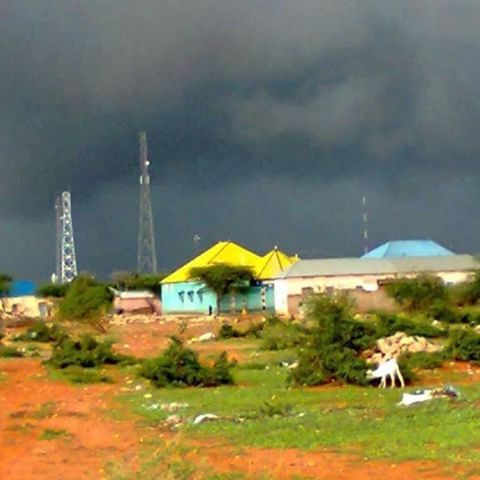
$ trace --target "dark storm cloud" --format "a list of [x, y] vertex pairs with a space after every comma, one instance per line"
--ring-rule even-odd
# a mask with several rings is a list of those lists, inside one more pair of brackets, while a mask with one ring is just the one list
[[[33, 2], [5, 0], [0, 7], [0, 166], [2, 170], [0, 214], [14, 232], [25, 231], [27, 239], [35, 236], [42, 219], [50, 223], [52, 200], [58, 191], [69, 187], [74, 195], [89, 268], [106, 269], [135, 248], [134, 238], [137, 131], [147, 129], [156, 182], [157, 219], [170, 218], [166, 239], [188, 238], [197, 227], [215, 239], [234, 231], [240, 238], [249, 214], [238, 206], [259, 189], [264, 212], [280, 209], [285, 216], [265, 226], [265, 216], [257, 219], [266, 231], [252, 239], [264, 248], [277, 237], [288, 239], [290, 230], [302, 230], [296, 239], [312, 237], [313, 231], [301, 226], [314, 214], [301, 204], [286, 208], [283, 199], [298, 195], [298, 191], [312, 192], [305, 202], [329, 203], [329, 197], [345, 207], [357, 201], [360, 189], [382, 197], [384, 205], [400, 205], [398, 215], [408, 217], [411, 198], [434, 210], [439, 201], [438, 185], [450, 184], [450, 198], [457, 198], [457, 190], [473, 199], [477, 192], [472, 183], [465, 187], [464, 179], [478, 178], [480, 103], [480, 34], [478, 28], [480, 4], [473, 0], [408, 0], [403, 2], [320, 0], [144, 0], [136, 3], [129, 0], [48, 0]], [[121, 231], [123, 235], [110, 258], [92, 247]], [[385, 211], [378, 211], [380, 237], [396, 234]], [[129, 222], [114, 222], [108, 212], [120, 204]], [[199, 211], [187, 207], [190, 201], [213, 213], [198, 223]], [[182, 257], [191, 241], [186, 239], [184, 248], [169, 252], [168, 258]], [[221, 197], [230, 214], [211, 207]], [[344, 241], [341, 251], [352, 252], [355, 242]], [[87, 231], [95, 222], [103, 226], [94, 234]], [[440, 232], [432, 222], [424, 235]], [[345, 234], [337, 230], [332, 245]], [[422, 226], [412, 221], [412, 234]], [[322, 223], [333, 228], [326, 217], [321, 216]], [[176, 205], [172, 212], [164, 210], [166, 205]], [[279, 187], [283, 196], [274, 195]]]

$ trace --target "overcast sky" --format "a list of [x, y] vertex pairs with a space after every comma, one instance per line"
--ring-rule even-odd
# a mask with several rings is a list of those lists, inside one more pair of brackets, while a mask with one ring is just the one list
[[0, 269], [21, 278], [46, 279], [54, 269], [55, 226], [53, 205], [56, 193], [71, 189], [79, 268], [105, 276], [115, 270], [135, 270], [138, 202], [138, 130], [147, 131], [152, 165], [152, 194], [159, 269], [170, 270], [195, 255], [194, 234], [199, 234], [201, 248], [221, 239], [233, 239], [262, 254], [275, 245], [305, 257], [361, 255], [363, 248], [361, 197], [368, 196], [371, 247], [390, 239], [431, 238], [460, 253], [480, 251], [480, 2], [476, 0], [104, 0], [3, 0], [0, 5]]

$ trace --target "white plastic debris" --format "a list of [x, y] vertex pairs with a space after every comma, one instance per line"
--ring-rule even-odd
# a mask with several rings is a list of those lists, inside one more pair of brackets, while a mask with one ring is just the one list
[[218, 420], [220, 418], [217, 416], [218, 415], [206, 413], [208, 414], [203, 414], [199, 415], [193, 420], [193, 424], [196, 425], [200, 424], [206, 421]]

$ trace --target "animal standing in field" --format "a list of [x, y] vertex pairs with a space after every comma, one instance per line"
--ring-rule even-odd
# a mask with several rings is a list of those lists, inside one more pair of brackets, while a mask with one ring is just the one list
[[401, 387], [403, 388], [405, 387], [405, 383], [398, 364], [397, 360], [393, 358], [380, 363], [376, 370], [367, 370], [367, 379], [371, 379], [380, 378], [381, 380], [378, 388], [386, 388], [387, 381], [387, 377], [389, 377], [391, 381], [391, 388], [394, 388], [396, 384], [396, 377], [398, 377]]

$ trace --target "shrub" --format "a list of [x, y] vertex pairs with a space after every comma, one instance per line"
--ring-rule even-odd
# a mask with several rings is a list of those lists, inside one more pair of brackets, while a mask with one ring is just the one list
[[445, 359], [445, 354], [442, 352], [418, 352], [414, 353], [404, 353], [399, 359], [399, 363], [405, 367], [405, 364], [410, 369], [432, 369], [441, 367]]
[[10, 358], [21, 357], [23, 356], [22, 352], [12, 347], [4, 345], [0, 345], [0, 357], [5, 358]]
[[480, 300], [480, 271], [476, 271], [473, 277], [470, 281], [464, 283], [459, 287], [457, 292], [459, 304], [464, 305], [473, 305], [477, 304]]
[[432, 305], [436, 300], [446, 300], [447, 296], [447, 289], [440, 278], [428, 275], [422, 275], [411, 279], [405, 278], [396, 280], [385, 285], [387, 293], [402, 307], [408, 310], [419, 310], [426, 309]]
[[58, 324], [52, 323], [46, 323], [43, 321], [37, 321], [22, 335], [20, 335], [15, 338], [15, 341], [23, 341], [46, 342], [58, 342], [62, 340], [67, 337], [66, 333]]
[[218, 338], [220, 339], [224, 339], [237, 338], [244, 337], [246, 334], [237, 330], [232, 326], [224, 323], [221, 327], [218, 334]]
[[109, 342], [100, 342], [88, 334], [77, 340], [66, 338], [61, 341], [54, 346], [52, 356], [46, 363], [56, 368], [64, 369], [70, 366], [79, 366], [85, 368], [92, 368], [107, 365], [112, 365], [120, 363], [130, 363], [134, 361], [131, 357], [119, 354], [112, 350], [112, 344]]
[[298, 355], [298, 367], [290, 372], [288, 380], [294, 384], [309, 385], [315, 385], [337, 380], [342, 382], [363, 385], [367, 383], [366, 374], [368, 367], [366, 363], [359, 355], [360, 351], [371, 346], [375, 339], [375, 332], [373, 327], [356, 321], [351, 316], [351, 304], [346, 297], [330, 298], [324, 295], [317, 295], [312, 297], [307, 305], [307, 321], [314, 325], [306, 331], [305, 349], [300, 349]]
[[273, 351], [289, 349], [301, 345], [304, 341], [304, 332], [299, 326], [290, 323], [280, 322], [276, 323], [267, 324], [264, 328], [261, 335], [262, 341], [260, 347], [263, 350], [268, 350]]
[[435, 319], [449, 324], [461, 322], [462, 320], [460, 315], [454, 309], [449, 306], [446, 301], [442, 299], [439, 299], [434, 301], [427, 311], [429, 316]]
[[454, 359], [468, 361], [480, 361], [480, 335], [471, 330], [455, 329], [450, 332], [449, 340], [447, 346], [446, 351], [449, 356]]
[[140, 376], [148, 379], [157, 387], [164, 387], [169, 385], [178, 386], [214, 386], [233, 383], [233, 378], [231, 374], [231, 370], [233, 363], [228, 362], [227, 357], [225, 352], [221, 354], [212, 367], [204, 366], [200, 364], [197, 353], [190, 349], [185, 348], [182, 342], [177, 338], [173, 337], [169, 346], [159, 357], [145, 360], [140, 371]]
[[64, 298], [70, 285], [69, 283], [61, 284], [52, 284], [46, 284], [39, 286], [36, 293], [38, 297], [47, 298], [49, 297], [54, 298]]
[[86, 276], [78, 276], [70, 285], [65, 296], [59, 303], [59, 313], [62, 318], [74, 320], [96, 320], [104, 314], [107, 309], [111, 307], [112, 294], [106, 285], [100, 284], [90, 277]]
[[378, 337], [387, 337], [396, 333], [397, 332], [403, 332], [409, 335], [416, 335], [429, 338], [436, 337], [440, 337], [445, 335], [445, 331], [432, 325], [428, 322], [424, 321], [413, 321], [394, 314], [377, 313], [378, 320], [376, 323], [376, 330]]

